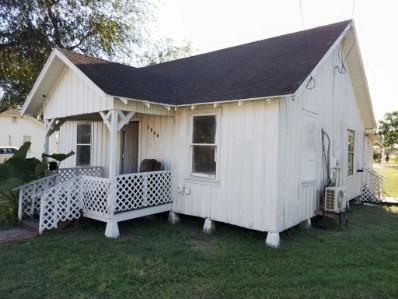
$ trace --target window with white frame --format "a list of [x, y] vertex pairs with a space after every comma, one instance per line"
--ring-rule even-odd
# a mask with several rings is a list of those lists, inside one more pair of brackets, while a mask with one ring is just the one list
[[355, 131], [352, 130], [348, 130], [348, 155], [347, 172], [348, 176], [353, 175], [354, 171], [354, 162], [355, 144]]
[[82, 123], [77, 125], [77, 133], [76, 156], [76, 166], [88, 166], [90, 165], [91, 157], [91, 124], [89, 123]]
[[209, 115], [194, 115], [192, 121], [192, 175], [197, 176], [216, 178], [217, 149], [216, 134], [217, 122], [217, 118], [215, 114]]

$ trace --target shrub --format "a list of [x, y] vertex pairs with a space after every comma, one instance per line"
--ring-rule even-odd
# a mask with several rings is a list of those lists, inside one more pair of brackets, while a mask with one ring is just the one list
[[14, 190], [17, 187], [39, 178], [43, 177], [48, 169], [48, 163], [47, 158], [51, 158], [60, 162], [75, 153], [72, 151], [67, 154], [59, 154], [47, 155], [43, 154], [41, 161], [35, 158], [27, 158], [27, 153], [31, 145], [31, 142], [25, 142], [13, 156], [2, 164], [0, 164], [0, 223], [5, 224], [12, 224], [16, 222], [17, 218], [16, 216], [18, 207], [18, 192]]

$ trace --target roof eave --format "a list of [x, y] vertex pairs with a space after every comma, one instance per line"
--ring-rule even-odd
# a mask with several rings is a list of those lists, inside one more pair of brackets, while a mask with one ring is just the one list
[[21, 110], [21, 115], [24, 115], [28, 113], [39, 113], [39, 111], [29, 111], [30, 107], [37, 97], [37, 93], [47, 74], [54, 63], [55, 59], [58, 58], [68, 67], [76, 73], [86, 82], [96, 90], [97, 92], [105, 97], [109, 97], [110, 96], [98, 86], [90, 79], [73, 63], [60, 51], [56, 48], [54, 48], [46, 62], [37, 79], [36, 80], [32, 89], [28, 95], [26, 100]]
[[362, 74], [363, 80], [362, 80], [366, 94], [366, 98], [368, 109], [369, 109], [370, 117], [368, 120], [370, 125], [367, 129], [372, 129], [377, 127], [377, 123], [375, 117], [372, 103], [370, 93], [367, 77], [365, 71], [361, 52], [360, 47], [358, 41], [358, 37], [357, 35], [354, 21], [352, 21], [352, 27], [353, 33], [355, 37], [355, 46], [357, 53], [360, 65], [361, 72]]
[[324, 55], [315, 67], [306, 78], [299, 87], [296, 91], [293, 96], [296, 97], [305, 89], [306, 85], [311, 78], [311, 77], [315, 76], [320, 67], [323, 63], [331, 54], [342, 41], [352, 29], [355, 39], [358, 58], [360, 65], [361, 73], [363, 80], [363, 87], [366, 93], [366, 103], [368, 110], [368, 116], [361, 114], [364, 119], [363, 119], [366, 129], [371, 129], [376, 127], [376, 122], [375, 118], [372, 104], [366, 75], [364, 69], [363, 62], [358, 43], [356, 34], [355, 25], [352, 20], [347, 26]]
[[50, 55], [40, 73], [33, 86], [33, 87], [27, 97], [21, 109], [21, 116], [25, 115], [35, 96], [39, 87], [52, 63], [55, 57], [56, 53], [56, 49], [53, 49], [53, 50]]

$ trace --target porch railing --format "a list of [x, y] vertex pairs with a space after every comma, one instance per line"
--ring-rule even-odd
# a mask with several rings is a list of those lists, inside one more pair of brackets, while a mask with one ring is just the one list
[[156, 171], [154, 172], [148, 172], [120, 175], [116, 177], [117, 187], [115, 213], [119, 213], [170, 203], [172, 202], [171, 189], [171, 171]]
[[171, 171], [158, 171], [154, 172], [150, 172], [136, 173], [120, 175], [116, 177], [116, 200], [114, 205], [112, 205], [111, 188], [111, 184], [110, 179], [106, 178], [91, 177], [87, 176], [82, 176], [81, 185], [82, 190], [81, 193], [83, 204], [83, 210], [85, 215], [90, 217], [99, 218], [103, 217], [108, 218], [114, 214], [132, 211], [144, 208], [162, 205], [172, 202], [171, 189]]
[[110, 181], [108, 178], [104, 178], [88, 176], [81, 176], [81, 195], [82, 205], [83, 211], [86, 216], [90, 216], [94, 218], [99, 217], [103, 217], [107, 218], [111, 216], [109, 202]]
[[80, 185], [81, 177], [77, 176], [65, 182], [61, 182], [45, 190], [41, 199], [40, 207], [39, 230], [40, 235], [45, 229], [49, 230], [57, 227], [59, 222], [81, 218], [81, 206]]
[[[69, 169], [64, 172], [68, 175], [62, 179], [62, 169], [59, 174], [52, 175], [19, 187], [20, 195], [19, 220], [25, 215], [32, 216], [35, 212], [40, 215], [39, 222], [39, 233], [58, 227], [59, 221], [65, 221], [79, 218], [81, 215], [103, 221], [109, 221], [114, 215], [146, 208], [161, 206], [172, 203], [171, 188], [171, 171], [163, 171], [136, 173], [116, 176], [116, 188], [112, 189], [111, 179], [84, 175], [84, 170], [81, 168], [75, 171]], [[99, 175], [98, 168], [92, 168], [87, 171]]]
[[46, 190], [56, 185], [59, 181], [60, 175], [58, 174], [54, 174], [28, 183], [20, 186], [15, 189], [19, 191], [18, 214], [18, 218], [20, 221], [25, 217], [30, 217], [32, 218], [35, 214], [39, 215], [40, 209], [40, 200], [45, 190]]
[[364, 169], [362, 180], [361, 201], [376, 202], [382, 200], [384, 196], [383, 189], [383, 177], [375, 172], [374, 170], [370, 169]]
[[41, 199], [45, 191], [49, 190], [52, 187], [60, 183], [66, 182], [75, 177], [80, 175], [103, 176], [103, 167], [97, 166], [99, 167], [88, 167], [66, 168], [61, 168], [58, 172], [46, 176], [23, 185], [17, 187], [15, 190], [19, 191], [18, 214], [18, 219], [21, 220], [25, 217], [32, 217], [40, 214], [40, 205]]
[[81, 167], [61, 168], [57, 171], [60, 175], [60, 181], [63, 182], [67, 181], [72, 178], [76, 176], [82, 176], [103, 177], [104, 168], [100, 166], [83, 166]]

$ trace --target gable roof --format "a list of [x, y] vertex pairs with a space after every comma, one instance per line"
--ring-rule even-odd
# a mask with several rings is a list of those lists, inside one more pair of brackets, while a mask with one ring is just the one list
[[236, 99], [242, 99], [283, 95], [294, 93], [318, 63], [327, 51], [348, 25], [350, 21], [343, 22], [294, 33], [284, 35], [196, 56], [147, 67], [145, 69], [162, 75], [173, 74], [177, 84], [177, 104], [189, 104]]
[[57, 49], [101, 89], [109, 95], [173, 105], [184, 105], [232, 100], [285, 95], [294, 93], [303, 82], [336, 40], [351, 22], [346, 21], [337, 23], [233, 47], [186, 58], [145, 67], [137, 68], [87, 56], [66, 50]]
[[67, 50], [57, 48], [61, 53], [76, 66], [92, 81], [107, 94], [110, 95], [157, 102], [168, 104], [174, 104], [173, 96], [173, 92], [175, 84], [173, 80], [169, 79], [168, 77], [149, 72], [142, 68], [138, 68], [118, 63], [108, 61], [80, 54]]

